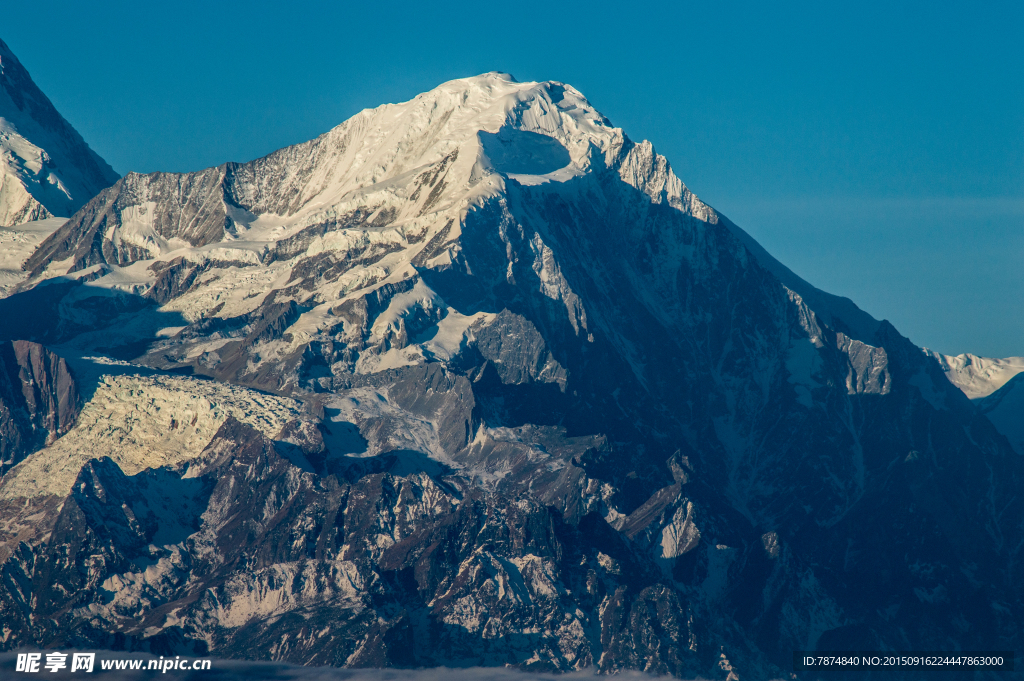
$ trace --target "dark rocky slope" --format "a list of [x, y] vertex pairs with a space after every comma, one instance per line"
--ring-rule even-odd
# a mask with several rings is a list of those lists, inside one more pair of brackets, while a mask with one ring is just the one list
[[83, 403], [74, 378], [65, 360], [39, 344], [27, 341], [0, 342], [0, 475], [31, 453], [51, 443], [69, 430], [74, 424]]

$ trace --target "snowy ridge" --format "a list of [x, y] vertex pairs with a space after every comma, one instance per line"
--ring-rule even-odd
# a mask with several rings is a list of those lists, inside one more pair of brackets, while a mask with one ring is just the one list
[[0, 40], [0, 227], [7, 227], [58, 216], [70, 216], [96, 194], [116, 181], [119, 176], [83, 140], [32, 81], [30, 76], [5, 43]]
[[[108, 244], [101, 257], [106, 263], [119, 266], [150, 258], [170, 259], [192, 248], [223, 241], [258, 252], [299, 232], [302, 228], [342, 218], [362, 208], [366, 224], [387, 227], [400, 236], [432, 237], [450, 217], [458, 219], [474, 199], [500, 190], [502, 181], [480, 147], [502, 145], [500, 130], [513, 121], [520, 130], [535, 130], [560, 137], [573, 161], [541, 145], [536, 156], [501, 158], [502, 168], [530, 171], [560, 169], [571, 175], [588, 164], [591, 141], [607, 153], [621, 143], [621, 131], [612, 128], [573, 90], [566, 88], [561, 107], [553, 105], [549, 90], [557, 84], [516, 83], [503, 73], [453, 81], [402, 104], [392, 104], [364, 111], [315, 140], [284, 149], [248, 164], [231, 164], [183, 176], [158, 173], [144, 176], [131, 174], [112, 192], [131, 195], [130, 204], [116, 211], [114, 223], [102, 237]], [[169, 223], [162, 203], [170, 192], [177, 201], [198, 201], [193, 214], [180, 213]], [[435, 170], [430, 191], [423, 191], [425, 170]], [[208, 191], [226, 185], [227, 200]], [[494, 145], [477, 135], [496, 136]], [[93, 263], [79, 260], [74, 269]], [[67, 271], [53, 270], [50, 274], [61, 275]]]
[[745, 246], [761, 265], [775, 276], [788, 288], [798, 294], [818, 314], [829, 323], [857, 340], [865, 342], [872, 338], [879, 328], [879, 322], [849, 299], [831, 294], [814, 287], [772, 256], [745, 231], [724, 216], [718, 215], [720, 222]]
[[1024, 357], [988, 358], [966, 353], [954, 356], [946, 355], [923, 348], [925, 353], [936, 360], [951, 382], [959, 388], [972, 400], [983, 398], [997, 391], [1016, 375], [1024, 371]]

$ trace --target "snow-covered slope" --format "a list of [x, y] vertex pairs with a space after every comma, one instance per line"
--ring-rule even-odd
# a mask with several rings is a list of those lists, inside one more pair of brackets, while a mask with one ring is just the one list
[[49, 100], [33, 82], [27, 71], [4, 42], [0, 40], [0, 227], [7, 227], [58, 216], [70, 216], [96, 194], [116, 181], [119, 177], [106, 162], [90, 149], [79, 134], [57, 111]]
[[970, 399], [975, 400], [993, 394], [1015, 376], [1024, 371], [1024, 357], [994, 358], [982, 357], [968, 353], [953, 356], [945, 355], [925, 349], [925, 352], [937, 361], [951, 382], [962, 390]]
[[[505, 172], [524, 182], [542, 182], [548, 172], [562, 181], [583, 172], [596, 157], [602, 162], [622, 148], [623, 136], [569, 87], [549, 91], [548, 84], [516, 83], [504, 74], [489, 74], [450, 82], [407, 102], [366, 110], [315, 140], [284, 149], [251, 163], [226, 165], [185, 176], [161, 174], [127, 176], [63, 229], [33, 258], [33, 264], [71, 258], [60, 274], [101, 263], [123, 267], [147, 258], [167, 260], [188, 254], [225, 260], [244, 250], [261, 256], [277, 243], [289, 248], [288, 257], [312, 246], [315, 252], [346, 250], [380, 243], [385, 246], [421, 244], [406, 255], [414, 255], [452, 219], [459, 218], [469, 206], [502, 190]], [[83, 235], [94, 231], [103, 219], [112, 224], [92, 248], [84, 250]], [[669, 196], [681, 201], [685, 188], [670, 174], [662, 181]], [[295, 239], [304, 228], [331, 226], [329, 241], [312, 243], [313, 229]], [[457, 228], [444, 234], [447, 241], [458, 236]]]
[[41, 242], [66, 222], [66, 218], [49, 218], [19, 224], [12, 227], [0, 227], [0, 298], [9, 294], [15, 287], [26, 279], [27, 273], [21, 268], [24, 263]]

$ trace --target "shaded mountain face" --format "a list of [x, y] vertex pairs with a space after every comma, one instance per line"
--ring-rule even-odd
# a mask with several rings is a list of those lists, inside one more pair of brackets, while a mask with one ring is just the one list
[[979, 410], [989, 418], [1000, 433], [1006, 437], [1017, 452], [1024, 456], [1024, 374], [1018, 373], [1001, 387], [990, 395], [978, 400]]
[[27, 71], [4, 42], [0, 41], [0, 227], [8, 227], [58, 216], [69, 217], [101, 190], [113, 184], [119, 177], [108, 164], [88, 147], [80, 135], [60, 114], [35, 84]]
[[[69, 357], [97, 356], [138, 377], [106, 378], [86, 407], [90, 421], [10, 470], [1, 485], [5, 619], [19, 622], [3, 645], [112, 645], [353, 666], [508, 665], [540, 669], [638, 669], [684, 676], [768, 678], [789, 672], [793, 649], [1009, 649], [1019, 641], [1022, 461], [936, 363], [889, 325], [801, 280], [688, 190], [648, 142], [634, 143], [567, 84], [516, 82], [501, 73], [445, 83], [405, 104], [365, 111], [317, 139], [255, 161], [186, 174], [129, 175], [95, 197], [37, 249], [25, 265], [29, 281], [0, 303], [3, 334], [59, 345]], [[90, 461], [79, 454], [123, 428], [115, 459]], [[237, 404], [259, 404], [263, 418], [216, 407], [228, 385]], [[158, 429], [173, 440], [151, 456]], [[186, 502], [161, 506], [160, 493]]]

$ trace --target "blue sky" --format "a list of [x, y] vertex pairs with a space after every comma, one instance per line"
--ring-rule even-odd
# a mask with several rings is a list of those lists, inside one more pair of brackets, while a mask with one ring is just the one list
[[694, 192], [746, 229], [780, 260], [819, 287], [851, 298], [874, 316], [888, 319], [915, 342], [947, 353], [972, 352], [993, 356], [1024, 355], [1024, 21], [1022, 3], [872, 2], [539, 3], [267, 2], [38, 3], [15, 0], [4, 4], [2, 35], [42, 88], [89, 143], [119, 171], [188, 171], [232, 160], [243, 161], [318, 135], [365, 107], [405, 100], [450, 78], [499, 69], [522, 79], [569, 81], [632, 139], [650, 139]]

